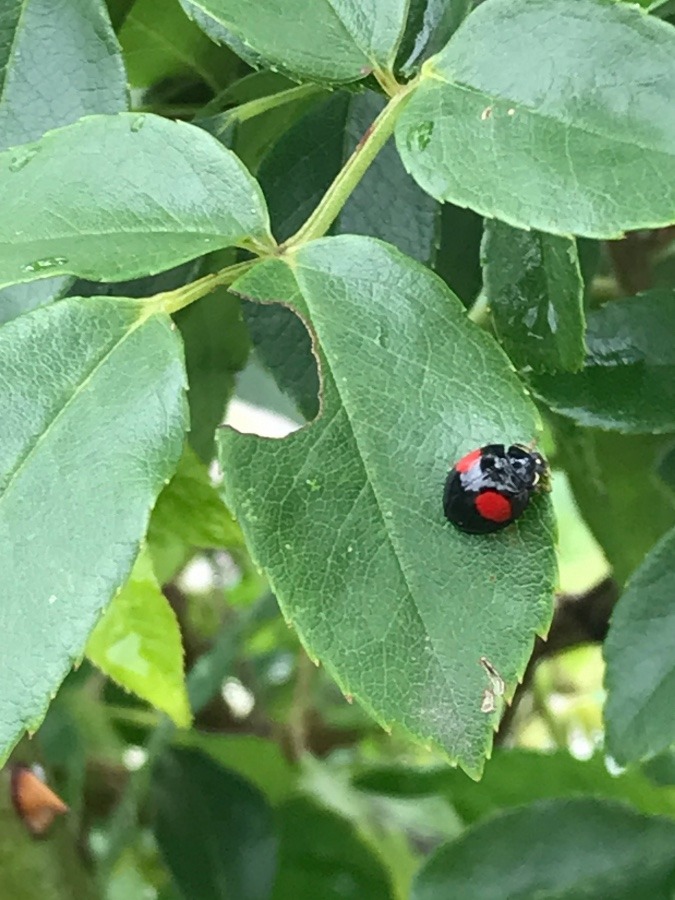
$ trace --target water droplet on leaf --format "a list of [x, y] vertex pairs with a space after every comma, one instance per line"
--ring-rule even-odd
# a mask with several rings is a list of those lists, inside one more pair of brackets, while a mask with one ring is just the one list
[[22, 271], [27, 273], [31, 273], [48, 270], [65, 265], [69, 261], [64, 257], [49, 257], [36, 260], [23, 266]]

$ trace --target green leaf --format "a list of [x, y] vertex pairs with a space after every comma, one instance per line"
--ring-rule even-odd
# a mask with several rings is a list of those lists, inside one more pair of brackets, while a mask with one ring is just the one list
[[269, 900], [276, 867], [276, 841], [273, 829], [272, 812], [261, 794], [243, 778], [219, 766], [198, 750], [174, 750], [162, 755], [153, 773], [154, 829], [160, 850], [177, 886], [184, 897], [202, 900]]
[[239, 62], [228, 51], [215, 45], [194, 23], [189, 20], [177, 0], [136, 0], [119, 33], [120, 44], [123, 50], [130, 84], [137, 87], [148, 87], [164, 79], [190, 75], [198, 77], [216, 92], [226, 85], [234, 70], [234, 63]]
[[675, 728], [671, 712], [672, 693], [675, 686], [675, 667], [672, 650], [672, 630], [675, 626], [675, 612], [672, 601], [675, 588], [675, 529], [664, 536], [633, 575], [614, 612], [605, 646], [607, 702], [605, 712], [608, 749], [618, 762], [626, 764], [663, 751], [675, 742]]
[[520, 228], [535, 228], [548, 233], [606, 238], [620, 236], [624, 231], [671, 224], [675, 205], [675, 118], [672, 114], [672, 98], [675, 94], [675, 31], [668, 25], [628, 5], [600, 0], [531, 0], [520, 4], [507, 0], [487, 0], [468, 17], [444, 50], [424, 65], [421, 82], [397, 123], [397, 144], [407, 169], [433, 197], [471, 208]]
[[18, 283], [65, 273], [101, 281], [118, 281], [158, 272], [211, 250], [245, 243], [247, 238], [266, 240], [268, 225], [266, 209], [260, 189], [236, 156], [200, 128], [150, 115], [121, 114], [117, 116], [91, 116], [65, 128], [50, 132], [37, 142], [0, 153], [0, 192], [3, 197], [3, 215], [0, 221], [0, 284]]
[[250, 343], [247, 331], [242, 318], [240, 301], [224, 289], [220, 288], [175, 314], [175, 320], [184, 341], [187, 373], [190, 388], [188, 396], [191, 425], [189, 440], [192, 447], [203, 461], [210, 462], [214, 455], [216, 428], [223, 422], [227, 403], [234, 389], [235, 376], [245, 365], [248, 358]]
[[532, 378], [533, 389], [551, 409], [581, 424], [627, 433], [661, 433], [675, 431], [675, 290], [652, 290], [636, 297], [609, 302], [601, 308], [589, 313], [586, 338], [587, 354], [584, 370], [576, 374], [537, 375]]
[[[369, 126], [384, 106], [384, 100], [373, 92], [356, 95], [343, 91], [334, 95], [299, 121], [277, 144], [261, 165], [259, 172], [260, 183], [268, 201], [273, 229], [279, 240], [285, 240], [297, 230], [317, 205]], [[423, 262], [430, 262], [435, 255], [440, 207], [419, 188], [404, 170], [391, 140], [383, 149], [345, 205], [332, 228], [331, 233], [365, 234], [388, 241], [407, 254]], [[280, 388], [291, 396], [306, 419], [313, 419], [318, 411], [318, 381], [315, 361], [307, 333], [297, 317], [283, 307], [245, 304], [244, 314], [258, 357], [274, 376]]]
[[628, 802], [640, 812], [675, 816], [675, 792], [656, 788], [640, 771], [629, 771], [618, 775], [608, 772], [603, 756], [597, 755], [589, 760], [577, 760], [565, 750], [545, 753], [522, 749], [499, 750], [494, 754], [479, 784], [470, 783], [459, 771], [449, 770], [447, 766], [428, 769], [395, 767], [367, 770], [357, 779], [357, 786], [389, 796], [413, 798], [439, 794], [448, 800], [465, 823], [471, 824], [493, 815], [501, 810], [544, 799], [566, 798], [584, 794]]
[[353, 826], [344, 818], [303, 797], [296, 797], [286, 802], [279, 811], [280, 832], [279, 870], [272, 896], [273, 900], [298, 900], [302, 898], [320, 898], [324, 900], [393, 900], [393, 891], [384, 865], [356, 832]]
[[145, 304], [132, 300], [71, 298], [22, 316], [0, 329], [0, 420], [3, 424], [3, 439], [0, 445], [0, 544], [5, 550], [0, 587], [5, 644], [0, 659], [0, 757], [3, 761], [24, 729], [36, 729], [52, 696], [73, 662], [83, 654], [85, 642], [104, 607], [128, 576], [158, 493], [177, 465], [187, 424], [184, 370], [180, 343], [166, 316], [149, 316]]
[[581, 798], [576, 800], [542, 802], [498, 816], [466, 832], [458, 839], [442, 847], [423, 867], [415, 881], [411, 900], [437, 900], [448, 897], [469, 897], [473, 900], [503, 900], [507, 897], [528, 900], [551, 897], [560, 900], [635, 900], [648, 897], [652, 900], [669, 900], [674, 872], [672, 847], [675, 836], [675, 824], [665, 819], [645, 817], [618, 804], [598, 800]]
[[407, 24], [398, 54], [403, 74], [409, 75], [416, 71], [424, 60], [436, 53], [445, 45], [474, 5], [474, 0], [410, 0]]
[[148, 533], [149, 547], [156, 574], [161, 583], [169, 581], [187, 558], [190, 549], [201, 548], [221, 548], [242, 546], [242, 539], [240, 531], [211, 482], [207, 469], [190, 449], [186, 447], [175, 474], [159, 496], [151, 517]]
[[180, 727], [188, 727], [192, 721], [185, 684], [182, 639], [177, 619], [167, 600], [162, 593], [153, 571], [151, 558], [147, 551], [142, 551], [135, 564], [128, 581], [108, 608], [90, 636], [86, 649], [87, 656], [103, 673], [126, 689], [165, 713]]
[[574, 239], [556, 236], [534, 231], [523, 231], [496, 220], [487, 220], [483, 247], [484, 263], [484, 291], [492, 313], [496, 330], [509, 356], [516, 366], [550, 371], [563, 370], [577, 371], [583, 366], [585, 353], [584, 338], [583, 283]]
[[[102, 0], [74, 0], [62, 6], [37, 0], [23, 0], [9, 5], [0, 17], [0, 150], [34, 140], [50, 129], [69, 124], [86, 115], [96, 113], [113, 113], [124, 110], [127, 104], [126, 78], [119, 50]], [[67, 287], [68, 279], [60, 278], [28, 287], [10, 287], [0, 291], [0, 324], [59, 297]]]
[[[278, 69], [311, 81], [348, 82], [362, 78], [374, 68], [390, 69], [393, 64], [407, 12], [407, 0], [390, 0], [385, 4], [368, 0], [313, 0], [309, 4], [304, 0], [289, 0], [281, 5], [275, 0], [257, 0], [254, 6], [243, 4], [238, 0], [191, 0], [183, 7], [206, 15], [217, 27], [215, 32], [206, 24], [207, 33], [215, 39], [225, 40], [237, 54], [244, 50], [243, 58], [250, 62], [262, 63], [266, 68]], [[204, 27], [204, 19], [196, 16], [197, 23]]]
[[280, 745], [276, 740], [262, 738], [251, 734], [226, 734], [208, 733], [192, 729], [182, 733], [179, 737], [182, 745], [199, 749], [209, 756], [219, 764], [241, 775], [262, 791], [271, 803], [275, 804], [286, 799], [295, 787], [297, 779], [295, 769], [291, 764]]
[[399, 723], [414, 734], [436, 741], [473, 776], [480, 772], [497, 717], [480, 711], [490, 682], [479, 661], [485, 655], [501, 673], [510, 695], [530, 653], [535, 630], [543, 633], [550, 619], [554, 573], [553, 530], [548, 503], [541, 497], [511, 531], [481, 539], [460, 533], [444, 520], [441, 501], [444, 478], [453, 461], [472, 448], [493, 441], [531, 440], [537, 429], [536, 413], [494, 340], [466, 319], [463, 307], [435, 275], [389, 246], [365, 237], [343, 236], [312, 242], [287, 259], [263, 262], [235, 285], [237, 290], [257, 300], [276, 299], [290, 304], [311, 325], [322, 370], [322, 411], [316, 423], [278, 442], [224, 430], [218, 435], [227, 497], [256, 560], [265, 570], [287, 619], [296, 627], [311, 653], [323, 661], [346, 693], [353, 694], [384, 723]]
[[438, 248], [433, 263], [434, 271], [439, 275], [467, 307], [475, 300], [482, 286], [481, 254], [480, 250], [483, 233], [483, 219], [471, 210], [445, 203], [440, 208], [440, 231], [438, 241]]
[[604, 551], [618, 582], [624, 582], [660, 537], [675, 524], [675, 510], [670, 495], [655, 478], [656, 461], [668, 442], [668, 438], [651, 436], [622, 436], [593, 429], [579, 429], [561, 421], [556, 428], [558, 458], [568, 475], [575, 499], [585, 520]]

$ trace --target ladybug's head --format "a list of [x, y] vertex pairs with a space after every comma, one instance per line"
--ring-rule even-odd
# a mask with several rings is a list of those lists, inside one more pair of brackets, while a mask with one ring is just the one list
[[507, 455], [511, 465], [520, 478], [530, 489], [538, 492], [550, 490], [550, 469], [548, 463], [540, 453], [520, 444], [515, 444], [508, 448]]

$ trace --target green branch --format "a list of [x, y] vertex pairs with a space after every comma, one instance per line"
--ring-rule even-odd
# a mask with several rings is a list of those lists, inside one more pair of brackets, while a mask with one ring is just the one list
[[366, 132], [353, 153], [338, 174], [315, 210], [302, 227], [282, 246], [287, 250], [292, 250], [301, 245], [325, 235], [341, 211], [350, 196], [379, 152], [392, 134], [399, 115], [412, 94], [417, 82], [412, 82], [397, 92]]
[[245, 262], [237, 263], [217, 272], [213, 272], [174, 290], [156, 294], [148, 300], [148, 304], [150, 313], [175, 313], [205, 296], [218, 287], [228, 287], [257, 263], [258, 259], [249, 259]]
[[216, 130], [217, 135], [222, 134], [230, 125], [247, 121], [255, 117], [282, 106], [326, 91], [324, 87], [314, 84], [304, 84], [246, 102], [222, 114], [222, 121]]

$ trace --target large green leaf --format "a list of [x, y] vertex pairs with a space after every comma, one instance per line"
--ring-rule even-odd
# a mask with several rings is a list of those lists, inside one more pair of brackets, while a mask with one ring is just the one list
[[[76, 0], [62, 6], [46, 0], [21, 0], [8, 5], [0, 14], [0, 150], [34, 140], [50, 129], [69, 124], [87, 114], [119, 112], [126, 108], [127, 98], [126, 79], [119, 49], [110, 25], [103, 0]], [[54, 299], [64, 291], [68, 279], [58, 278], [38, 285], [10, 287], [0, 291], [0, 324], [20, 314]]]
[[167, 600], [162, 593], [153, 571], [151, 558], [147, 551], [142, 551], [135, 564], [128, 581], [105, 612], [89, 638], [86, 649], [87, 656], [99, 669], [123, 687], [169, 715], [179, 727], [189, 727], [191, 717], [184, 678], [182, 639], [177, 619]]
[[583, 370], [575, 374], [541, 374], [532, 378], [533, 389], [551, 409], [579, 423], [627, 433], [659, 433], [675, 431], [675, 290], [660, 289], [632, 298], [610, 302], [588, 315], [587, 354]]
[[[279, 241], [286, 240], [298, 229], [317, 205], [369, 126], [384, 106], [384, 100], [373, 92], [356, 95], [343, 91], [334, 95], [304, 117], [279, 141], [263, 162], [259, 171], [260, 182], [268, 202], [273, 229]], [[391, 242], [408, 255], [428, 264], [434, 258], [439, 224], [440, 206], [420, 189], [404, 170], [393, 143], [389, 142], [378, 155], [371, 167], [346, 203], [331, 229], [332, 233], [365, 234]], [[280, 388], [289, 394], [306, 419], [313, 419], [318, 410], [318, 382], [315, 362], [307, 332], [296, 316], [283, 307], [245, 304], [244, 313], [259, 358], [274, 376]]]
[[598, 754], [589, 760], [577, 760], [566, 750], [554, 752], [540, 752], [522, 749], [500, 750], [495, 753], [478, 785], [467, 780], [461, 773], [446, 766], [426, 769], [400, 766], [367, 770], [356, 780], [359, 787], [391, 796], [409, 798], [440, 794], [450, 802], [464, 822], [471, 823], [487, 818], [502, 810], [538, 800], [578, 796], [583, 794], [625, 801], [644, 813], [675, 816], [675, 790], [665, 790], [654, 786], [641, 771], [629, 771], [618, 775], [609, 773], [602, 754]]
[[248, 237], [265, 240], [269, 226], [262, 192], [237, 157], [200, 128], [150, 115], [121, 114], [117, 116], [91, 116], [63, 129], [50, 132], [37, 142], [0, 153], [0, 192], [3, 197], [3, 215], [0, 221], [0, 284], [19, 283], [66, 272], [101, 281], [117, 281], [158, 272], [214, 249], [244, 243]]
[[443, 898], [470, 898], [474, 900], [503, 900], [508, 897], [523, 900], [610, 900], [670, 900], [675, 872], [672, 849], [675, 838], [675, 823], [662, 818], [644, 816], [618, 804], [592, 799], [542, 802], [501, 815], [464, 833], [459, 839], [444, 846], [425, 864], [416, 879], [411, 900], [439, 900]]
[[437, 741], [472, 775], [480, 772], [497, 716], [480, 710], [491, 684], [479, 661], [485, 655], [501, 673], [510, 695], [531, 651], [534, 631], [543, 632], [549, 622], [554, 571], [553, 530], [548, 505], [541, 497], [512, 530], [485, 538], [461, 534], [443, 519], [441, 490], [449, 464], [472, 448], [491, 441], [531, 440], [537, 429], [537, 415], [494, 340], [467, 320], [463, 307], [435, 275], [389, 246], [365, 237], [341, 236], [314, 242], [287, 259], [260, 264], [235, 288], [254, 299], [287, 301], [311, 324], [322, 369], [322, 410], [316, 423], [278, 442], [225, 430], [219, 434], [228, 503], [239, 520], [252, 553], [267, 574], [283, 610], [313, 654], [323, 661], [347, 694], [353, 694], [385, 724], [400, 723], [413, 733]]
[[392, 900], [393, 890], [383, 863], [357, 833], [353, 825], [343, 817], [303, 797], [295, 797], [284, 804], [279, 811], [281, 826], [279, 860], [279, 869], [272, 896], [273, 900], [296, 900], [314, 898], [325, 900]]
[[675, 94], [675, 34], [672, 27], [630, 6], [601, 0], [533, 0], [515, 4], [510, 0], [486, 0], [467, 18], [444, 50], [424, 65], [421, 82], [397, 123], [397, 142], [406, 167], [430, 194], [522, 228], [536, 228], [549, 233], [614, 238], [626, 230], [670, 224], [675, 214], [675, 118], [672, 114], [672, 99]]
[[73, 662], [82, 655], [87, 637], [107, 603], [129, 574], [157, 495], [174, 470], [182, 448], [187, 421], [182, 349], [167, 316], [148, 316], [147, 307], [139, 301], [73, 298], [39, 309], [0, 328], [0, 418], [3, 436], [0, 445], [0, 546], [5, 554], [0, 583], [0, 630], [5, 639], [0, 656], [0, 760], [4, 758], [24, 729], [36, 729], [50, 699]]
[[556, 425], [557, 451], [561, 465], [566, 471], [579, 509], [612, 566], [615, 577], [622, 583], [641, 562], [657, 540], [675, 524], [675, 508], [670, 494], [655, 477], [656, 462], [669, 442], [668, 437], [617, 435], [595, 429], [581, 429], [561, 421]]
[[484, 289], [498, 334], [509, 356], [517, 366], [549, 371], [581, 369], [585, 354], [584, 337], [583, 283], [574, 239], [551, 235], [535, 231], [522, 231], [497, 220], [487, 220], [483, 248], [484, 264]]
[[258, 0], [252, 5], [235, 0], [191, 0], [182, 4], [189, 12], [206, 14], [207, 20], [195, 15], [195, 20], [215, 39], [223, 40], [249, 61], [263, 63], [266, 68], [280, 69], [307, 79], [330, 82], [348, 82], [362, 78], [373, 68], [389, 69], [393, 64], [407, 12], [408, 0], [311, 0], [287, 0], [282, 5], [275, 0]]
[[201, 900], [266, 900], [270, 897], [276, 866], [276, 844], [271, 810], [258, 790], [238, 775], [219, 766], [200, 751], [182, 749], [163, 754], [153, 773], [154, 829], [160, 850], [183, 897]]
[[605, 645], [607, 702], [605, 712], [608, 748], [618, 762], [625, 763], [660, 753], [675, 742], [675, 724], [672, 714], [672, 692], [675, 687], [675, 662], [673, 658], [673, 635], [675, 627], [675, 610], [672, 605], [675, 588], [675, 530], [671, 530], [655, 547], [632, 577], [613, 615], [609, 632]]

